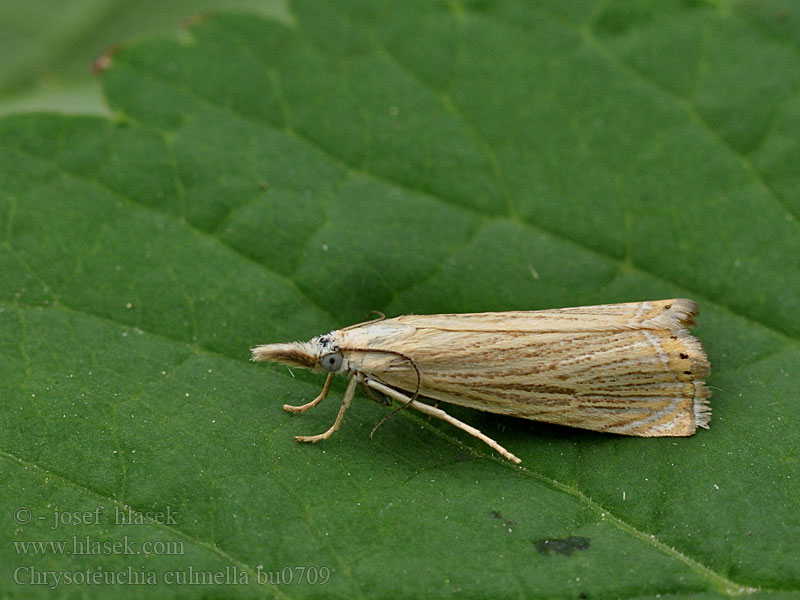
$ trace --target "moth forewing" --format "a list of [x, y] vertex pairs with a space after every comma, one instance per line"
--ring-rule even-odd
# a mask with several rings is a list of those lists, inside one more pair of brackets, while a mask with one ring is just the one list
[[[354, 325], [306, 342], [260, 346], [254, 350], [254, 360], [271, 360], [309, 368], [317, 368], [332, 351], [342, 355], [342, 372], [369, 384], [370, 380], [396, 390], [410, 406], [418, 408], [415, 395], [485, 411], [599, 431], [641, 436], [691, 436], [697, 426], [707, 427], [710, 416], [707, 399], [710, 394], [703, 381], [711, 369], [700, 342], [688, 332], [699, 309], [691, 300], [675, 300], [618, 304], [539, 311], [402, 316], [381, 321]], [[492, 441], [492, 447], [507, 452]], [[342, 409], [334, 427], [341, 422]]]

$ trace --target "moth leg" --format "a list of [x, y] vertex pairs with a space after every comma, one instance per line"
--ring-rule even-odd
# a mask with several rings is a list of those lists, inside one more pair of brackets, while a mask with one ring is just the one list
[[366, 386], [366, 384], [360, 381], [361, 388], [364, 393], [372, 400], [378, 404], [386, 407], [391, 406], [392, 400], [384, 395], [378, 397], [373, 390]]
[[328, 430], [321, 434], [309, 436], [295, 436], [295, 441], [302, 442], [315, 442], [329, 438], [334, 432], [338, 430], [342, 422], [344, 414], [349, 407], [353, 399], [358, 379], [354, 376], [352, 376], [345, 391], [343, 398], [342, 403], [334, 423]]
[[327, 395], [330, 389], [334, 373], [330, 372], [328, 375], [321, 392], [315, 399], [305, 404], [299, 406], [295, 406], [287, 404], [283, 405], [284, 410], [295, 413], [304, 412], [312, 408], [321, 402]]
[[451, 416], [442, 410], [414, 400], [402, 393], [373, 379], [365, 378], [364, 384], [378, 391], [403, 403], [408, 403], [413, 408], [423, 413], [443, 420], [468, 433], [485, 443], [504, 457], [516, 464], [520, 464], [521, 460], [501, 446], [495, 441], [484, 434], [475, 428]]

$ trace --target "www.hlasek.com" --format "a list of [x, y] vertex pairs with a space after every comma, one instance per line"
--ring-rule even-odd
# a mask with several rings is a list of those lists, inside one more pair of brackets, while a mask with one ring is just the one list
[[231, 585], [247, 585], [252, 582], [264, 585], [289, 585], [293, 584], [324, 585], [330, 580], [331, 572], [330, 567], [296, 566], [267, 572], [260, 566], [251, 574], [234, 565], [215, 571], [196, 569], [190, 566], [183, 570], [166, 571], [160, 574], [153, 570], [146, 570], [144, 566], [137, 568], [130, 566], [116, 571], [95, 569], [73, 570], [41, 570], [32, 565], [17, 566], [13, 572], [13, 579], [16, 584], [46, 586], [53, 590], [61, 586], [78, 585]]
[[116, 540], [97, 540], [88, 535], [82, 536], [73, 535], [66, 540], [15, 540], [13, 544], [17, 555], [46, 555], [50, 554], [59, 555], [185, 555], [184, 542], [179, 540], [148, 540], [140, 543], [126, 535]]

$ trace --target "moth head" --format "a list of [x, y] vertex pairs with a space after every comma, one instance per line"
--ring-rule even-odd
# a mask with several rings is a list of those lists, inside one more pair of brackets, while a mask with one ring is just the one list
[[346, 362], [342, 353], [330, 337], [330, 335], [316, 337], [308, 342], [297, 342], [261, 345], [252, 349], [252, 361], [263, 361], [276, 362], [292, 367], [299, 367], [314, 370], [320, 369], [329, 372], [339, 372], [346, 368]]

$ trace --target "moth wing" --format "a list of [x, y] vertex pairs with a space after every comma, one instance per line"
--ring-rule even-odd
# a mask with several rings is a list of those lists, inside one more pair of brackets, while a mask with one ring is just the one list
[[692, 327], [699, 309], [696, 303], [687, 299], [673, 299], [669, 300], [625, 303], [535, 311], [522, 311], [429, 315], [407, 315], [383, 321], [387, 324], [395, 323], [422, 328], [432, 328], [453, 331], [474, 331], [579, 332], [595, 330], [637, 329], [641, 328], [673, 330]]
[[420, 396], [491, 412], [600, 431], [642, 436], [691, 435], [697, 426], [706, 427], [711, 415], [706, 401], [710, 394], [703, 381], [711, 368], [700, 343], [688, 331], [698, 307], [687, 299], [543, 311], [402, 317], [364, 326], [371, 331], [342, 330], [344, 344], [353, 343], [367, 351], [356, 354], [357, 369], [391, 386], [412, 394], [417, 385], [417, 369], [420, 375]]

